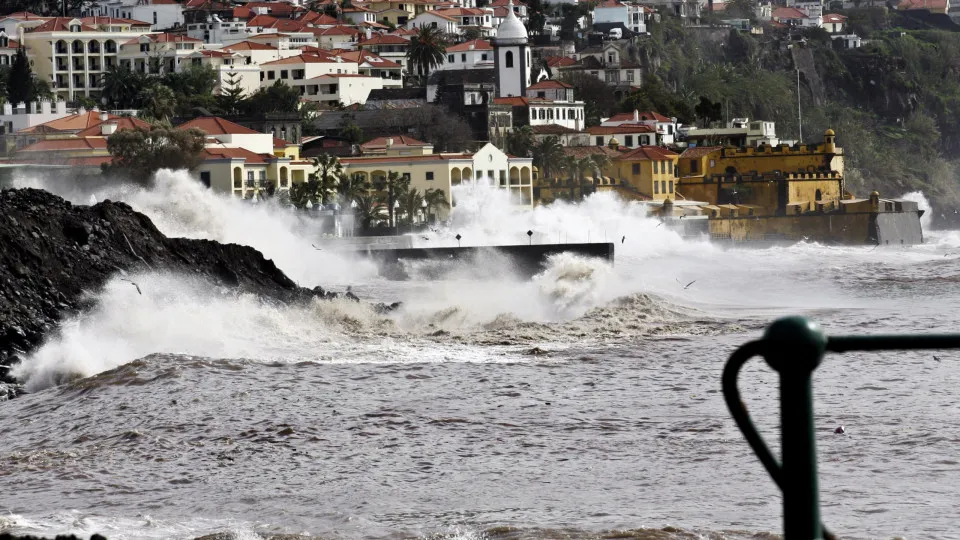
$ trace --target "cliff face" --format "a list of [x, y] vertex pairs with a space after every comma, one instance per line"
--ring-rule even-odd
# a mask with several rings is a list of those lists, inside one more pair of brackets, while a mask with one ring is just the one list
[[[0, 344], [0, 383], [6, 378], [7, 366], [17, 361], [17, 356], [39, 345], [44, 337], [64, 316], [83, 308], [84, 292], [96, 292], [113, 275], [127, 271], [166, 270], [202, 275], [215, 283], [283, 302], [327, 294], [319, 288], [301, 289], [269, 260], [253, 248], [232, 244], [222, 245], [217, 242], [164, 237], [148, 218], [124, 203], [107, 201], [91, 206], [77, 206], [42, 190], [22, 189], [0, 191]], [[10, 390], [0, 387], [0, 399]]]

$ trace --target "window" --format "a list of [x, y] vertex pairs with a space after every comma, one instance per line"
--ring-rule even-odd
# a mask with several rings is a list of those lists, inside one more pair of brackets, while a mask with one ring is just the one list
[[635, 175], [639, 175], [640, 173], [640, 165], [639, 163], [636, 163], [632, 164], [632, 174]]
[[514, 67], [514, 63], [513, 52], [511, 51], [507, 51], [505, 55], [505, 67], [510, 68]]
[[629, 69], [626, 73], [626, 80], [630, 82], [634, 81], [634, 71]]
[[462, 54], [461, 55], [461, 62], [465, 62], [464, 63], [467, 61], [465, 52]]
[[287, 79], [288, 77], [288, 70], [281, 70], [280, 75], [281, 78], [283, 79]]
[[268, 74], [268, 79], [270, 80], [274, 80], [276, 75], [274, 71], [269, 71]]
[[633, 137], [632, 135], [628, 135], [626, 136], [625, 137], [625, 145], [628, 147], [633, 147]]
[[482, 53], [481, 55], [481, 59], [482, 61], [486, 61], [488, 60], [488, 56], [487, 53]]
[[697, 173], [698, 171], [699, 166], [699, 162], [693, 159], [690, 163], [690, 167], [691, 173]]
[[211, 180], [209, 171], [204, 171], [200, 173], [200, 180], [204, 187], [209, 188], [211, 187]]
[[261, 184], [265, 183], [266, 179], [266, 172], [265, 170], [261, 170], [260, 172], [259, 170], [259, 179]]
[[653, 161], [653, 173], [655, 174], [659, 174], [659, 162], [657, 161]]
[[711, 168], [715, 167], [715, 160], [713, 159], [711, 159], [709, 164]]
[[453, 63], [455, 60], [455, 55], [451, 54], [447, 56], [447, 60], [449, 63]]
[[653, 188], [654, 194], [659, 194], [659, 183], [656, 181], [654, 181], [653, 184]]
[[596, 139], [596, 146], [603, 146], [604, 144], [603, 136], [597, 136]]
[[672, 181], [669, 181], [669, 193], [673, 193], [674, 191], [674, 181], [670, 180]]
[[544, 91], [538, 91], [537, 93], [537, 97], [540, 98], [546, 98], [546, 92]]
[[669, 174], [673, 174], [673, 162], [671, 161], [667, 161], [667, 171]]
[[153, 23], [154, 25], [158, 24], [158, 18], [157, 13], [155, 10], [153, 13]]
[[149, 44], [147, 43], [144, 43], [140, 44], [140, 52], [149, 52]]
[[428, 172], [424, 173], [426, 174], [425, 178], [427, 181], [431, 181], [434, 180], [434, 173], [432, 172]]

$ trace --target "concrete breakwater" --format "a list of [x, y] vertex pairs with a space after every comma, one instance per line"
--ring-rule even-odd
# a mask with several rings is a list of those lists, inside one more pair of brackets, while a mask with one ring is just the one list
[[364, 254], [377, 262], [381, 267], [382, 273], [390, 277], [403, 277], [401, 263], [405, 261], [444, 260], [477, 260], [492, 251], [509, 259], [513, 267], [519, 274], [531, 276], [542, 270], [545, 262], [550, 256], [562, 253], [571, 253], [582, 256], [600, 258], [613, 263], [615, 252], [614, 243], [575, 243], [487, 246], [420, 248], [380, 249], [356, 252]]

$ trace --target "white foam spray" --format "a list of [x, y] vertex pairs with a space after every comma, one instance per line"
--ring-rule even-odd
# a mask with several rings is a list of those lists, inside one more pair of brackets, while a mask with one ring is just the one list
[[918, 208], [924, 211], [924, 213], [921, 217], [921, 226], [924, 232], [929, 231], [932, 221], [932, 209], [928, 200], [922, 191], [914, 191], [903, 195], [900, 198], [904, 200], [915, 202], [918, 204]]

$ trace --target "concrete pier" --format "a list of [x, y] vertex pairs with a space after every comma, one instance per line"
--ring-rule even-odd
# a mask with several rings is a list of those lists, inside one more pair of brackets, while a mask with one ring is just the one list
[[381, 266], [381, 271], [386, 275], [396, 275], [396, 270], [404, 260], [478, 260], [487, 252], [492, 251], [509, 258], [518, 272], [531, 276], [541, 271], [545, 262], [549, 256], [561, 253], [573, 253], [580, 256], [601, 258], [613, 264], [615, 251], [613, 243], [577, 243], [573, 244], [544, 244], [522, 245], [454, 247], [390, 249], [382, 249], [356, 252], [377, 261]]

